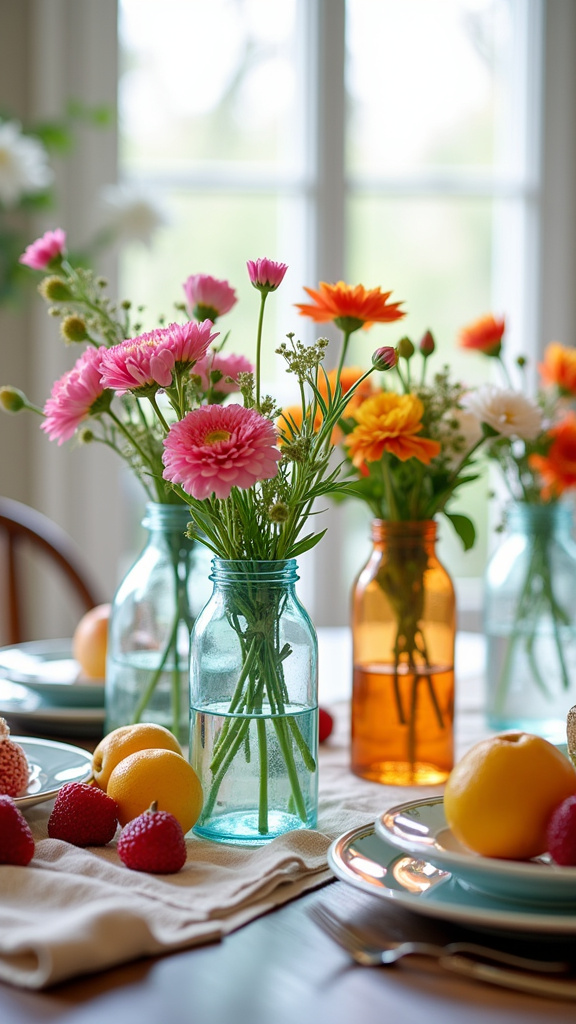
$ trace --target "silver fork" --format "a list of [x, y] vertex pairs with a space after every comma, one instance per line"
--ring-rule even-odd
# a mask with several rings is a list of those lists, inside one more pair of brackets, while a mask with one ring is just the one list
[[[443, 967], [461, 974], [471, 973], [464, 965], [474, 968], [498, 965], [543, 974], [562, 974], [570, 971], [570, 965], [557, 961], [542, 961], [526, 956], [521, 956], [498, 949], [491, 949], [473, 942], [449, 942], [446, 946], [428, 942], [390, 942], [383, 947], [367, 940], [353, 925], [347, 925], [327, 907], [317, 903], [308, 910], [313, 920], [359, 964], [369, 967], [385, 967], [396, 963], [404, 956], [415, 954], [435, 957]], [[469, 957], [477, 957], [488, 963], [478, 964], [476, 959]]]

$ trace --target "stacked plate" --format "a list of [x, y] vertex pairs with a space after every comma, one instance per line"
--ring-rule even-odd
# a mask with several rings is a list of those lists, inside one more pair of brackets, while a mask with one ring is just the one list
[[83, 678], [78, 664], [72, 656], [72, 640], [66, 639], [36, 641], [0, 648], [0, 715], [8, 719], [12, 732], [40, 733], [58, 736], [101, 736], [104, 722], [104, 680], [90, 680]]
[[452, 834], [446, 822], [442, 797], [431, 797], [406, 802], [391, 808], [378, 817], [374, 824], [350, 831], [334, 842], [329, 853], [329, 862], [336, 876], [355, 887], [423, 915], [456, 922], [469, 927], [556, 935], [576, 935], [576, 868], [555, 866], [546, 856], [528, 862], [510, 861], [479, 856], [463, 848]]

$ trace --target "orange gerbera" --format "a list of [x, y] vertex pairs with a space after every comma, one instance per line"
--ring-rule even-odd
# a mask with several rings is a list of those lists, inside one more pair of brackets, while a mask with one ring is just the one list
[[548, 432], [548, 437], [553, 439], [546, 456], [535, 454], [529, 456], [530, 467], [539, 473], [545, 483], [541, 491], [542, 499], [547, 500], [554, 499], [570, 488], [576, 486], [576, 414], [571, 410], [566, 417]]
[[545, 350], [543, 361], [538, 368], [543, 381], [548, 384], [557, 386], [561, 393], [567, 396], [576, 396], [576, 349], [570, 349], [557, 342], [551, 342]]
[[416, 395], [391, 392], [380, 392], [366, 400], [357, 410], [355, 416], [357, 426], [346, 438], [345, 443], [349, 449], [353, 464], [365, 473], [365, 463], [380, 460], [384, 452], [390, 452], [402, 461], [414, 457], [426, 465], [441, 452], [441, 444], [434, 440], [417, 436], [422, 428], [423, 403]]
[[316, 322], [334, 321], [339, 328], [350, 333], [361, 327], [367, 329], [377, 322], [393, 322], [407, 315], [399, 308], [402, 303], [387, 303], [392, 292], [382, 292], [380, 288], [365, 289], [363, 285], [349, 286], [341, 281], [335, 284], [320, 283], [318, 292], [308, 288], [304, 289], [315, 304], [295, 304], [301, 315], [309, 317]]
[[496, 318], [491, 314], [487, 314], [461, 329], [458, 340], [461, 347], [478, 351], [490, 356], [497, 357], [500, 353], [502, 341], [505, 330], [505, 318]]
[[[295, 433], [301, 432], [303, 421], [303, 411], [301, 405], [286, 406], [276, 420], [276, 426], [280, 433], [279, 440], [280, 448], [284, 444], [289, 444]], [[314, 431], [318, 431], [321, 425], [323, 417], [320, 410], [317, 410], [314, 423]]]

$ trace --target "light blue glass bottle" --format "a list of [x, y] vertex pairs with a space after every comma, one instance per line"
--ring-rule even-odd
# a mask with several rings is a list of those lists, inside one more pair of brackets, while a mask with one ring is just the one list
[[194, 620], [210, 596], [210, 553], [202, 544], [186, 537], [186, 528], [190, 518], [187, 506], [170, 504], [148, 503], [142, 524], [148, 531], [147, 543], [118, 588], [112, 603], [109, 630], [105, 689], [106, 731], [135, 722], [155, 722], [171, 730], [186, 749], [188, 741], [189, 709], [189, 660], [190, 634]]
[[215, 558], [212, 564], [213, 595], [197, 619], [192, 632], [190, 678], [190, 761], [201, 779], [205, 803], [194, 830], [199, 836], [223, 842], [252, 845], [265, 843], [290, 830], [316, 827], [318, 790], [317, 755], [318, 733], [317, 676], [317, 638], [312, 622], [296, 595], [297, 561], [233, 561]]
[[486, 705], [488, 726], [498, 731], [515, 728], [541, 735], [553, 743], [566, 743], [566, 714], [576, 702], [576, 544], [572, 538], [573, 515], [570, 506], [559, 503], [539, 505], [518, 502], [507, 511], [505, 540], [492, 556], [486, 571], [484, 601], [484, 627], [487, 645], [486, 684]]

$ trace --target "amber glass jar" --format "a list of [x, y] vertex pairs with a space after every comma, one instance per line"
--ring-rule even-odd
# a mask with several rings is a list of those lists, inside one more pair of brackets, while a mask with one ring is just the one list
[[373, 551], [354, 584], [352, 603], [353, 673], [351, 764], [353, 773], [380, 783], [404, 785], [432, 785], [444, 782], [453, 767], [454, 661], [456, 618], [454, 585], [435, 553], [436, 525], [434, 521], [372, 521]]

